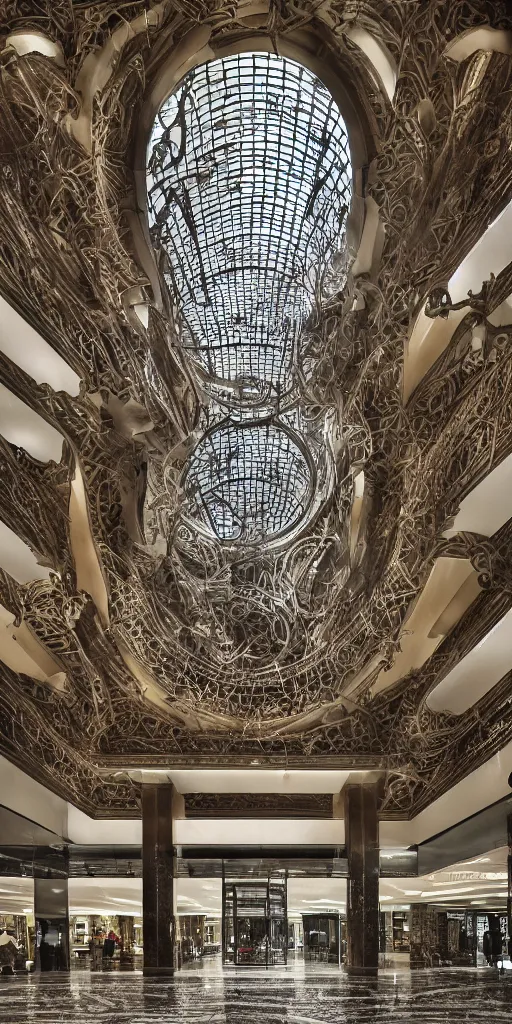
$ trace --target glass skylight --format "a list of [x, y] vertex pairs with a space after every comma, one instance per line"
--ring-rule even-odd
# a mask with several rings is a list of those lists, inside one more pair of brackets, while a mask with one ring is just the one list
[[305, 514], [310, 498], [310, 474], [306, 457], [286, 431], [271, 424], [254, 424], [243, 426], [226, 424], [204, 437], [194, 452], [186, 482], [186, 489], [192, 513], [198, 519], [221, 540], [250, 544], [274, 537], [291, 528]]
[[[210, 384], [238, 386], [240, 419], [244, 419], [243, 395], [265, 395], [266, 415], [278, 416], [280, 399], [292, 389], [302, 329], [313, 305], [318, 281], [343, 246], [344, 228], [351, 197], [351, 173], [346, 129], [329, 91], [311, 72], [295, 62], [269, 53], [245, 53], [210, 62], [192, 70], [158, 112], [150, 141], [147, 180], [150, 228], [155, 247], [163, 256], [163, 273], [178, 305], [182, 325], [182, 341]], [[278, 492], [261, 459], [268, 428], [252, 428], [244, 433], [240, 466], [236, 473], [226, 466], [229, 495], [217, 503], [207, 496], [217, 492], [220, 461], [227, 455], [225, 430], [211, 433], [207, 442], [215, 471], [211, 481], [202, 462], [188, 476], [205, 488], [204, 507], [215, 536], [245, 539], [264, 528], [280, 533], [303, 505], [301, 476], [297, 498], [293, 498], [293, 476], [285, 483], [290, 515], [283, 510]], [[249, 479], [252, 465], [261, 491], [255, 506]], [[284, 431], [279, 456], [280, 477], [289, 436]]]

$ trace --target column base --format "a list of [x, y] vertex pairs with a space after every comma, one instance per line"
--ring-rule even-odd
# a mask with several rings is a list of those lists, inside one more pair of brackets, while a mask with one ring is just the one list
[[175, 971], [174, 967], [143, 967], [143, 976], [150, 977], [169, 977], [174, 975]]
[[351, 966], [345, 965], [345, 969], [346, 973], [352, 976], [377, 977], [379, 968], [377, 966], [373, 967], [367, 967]]

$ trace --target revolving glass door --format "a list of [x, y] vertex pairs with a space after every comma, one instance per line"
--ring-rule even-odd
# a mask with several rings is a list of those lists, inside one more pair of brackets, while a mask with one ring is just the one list
[[286, 878], [278, 881], [271, 880], [254, 882], [236, 881], [225, 881], [223, 887], [223, 962], [238, 965], [268, 966], [287, 963], [287, 933]]

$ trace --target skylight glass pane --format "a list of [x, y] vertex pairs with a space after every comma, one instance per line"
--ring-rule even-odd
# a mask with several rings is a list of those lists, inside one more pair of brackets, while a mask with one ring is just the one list
[[[224, 380], [259, 380], [281, 394], [290, 386], [294, 353], [305, 320], [312, 306], [311, 269], [323, 271], [340, 245], [350, 198], [350, 168], [346, 129], [330, 93], [313, 74], [295, 62], [270, 54], [239, 54], [195, 68], [159, 111], [151, 139], [148, 164], [149, 218], [155, 243], [165, 249], [170, 265], [168, 280], [178, 296], [188, 335], [187, 342], [211, 375]], [[278, 341], [269, 359], [264, 348]]]
[[191, 514], [198, 519], [222, 541], [254, 543], [273, 537], [289, 529], [304, 515], [310, 500], [310, 478], [309, 467], [305, 456], [286, 431], [271, 424], [237, 426], [228, 424], [205, 436], [195, 450], [186, 482], [186, 489]]
[[[208, 432], [192, 454], [186, 484], [189, 512], [221, 541], [252, 543], [287, 532], [302, 518], [310, 502], [309, 464], [298, 436], [296, 443], [278, 421], [281, 400], [296, 386], [295, 368], [303, 327], [312, 309], [317, 281], [343, 246], [345, 223], [351, 199], [351, 172], [346, 129], [330, 93], [314, 75], [296, 62], [266, 53], [246, 53], [210, 62], [192, 70], [158, 112], [149, 146], [147, 179], [150, 227], [154, 246], [164, 254], [164, 275], [179, 307], [183, 343], [212, 386], [236, 388], [238, 422]], [[265, 423], [241, 427], [241, 421], [250, 417], [255, 395], [265, 400]]]

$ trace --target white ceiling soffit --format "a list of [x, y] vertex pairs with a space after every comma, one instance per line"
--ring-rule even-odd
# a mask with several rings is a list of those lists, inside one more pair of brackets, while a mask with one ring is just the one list
[[39, 384], [47, 383], [56, 391], [64, 391], [73, 396], [79, 395], [80, 378], [51, 346], [0, 296], [0, 351]]
[[443, 532], [443, 537], [450, 538], [461, 532], [468, 531], [478, 533], [490, 537], [505, 524], [512, 515], [512, 454], [495, 467], [466, 497], [462, 502], [451, 527]]
[[27, 624], [23, 622], [18, 626], [14, 626], [15, 616], [0, 604], [0, 660], [12, 670], [18, 673], [22, 673], [38, 681], [47, 683], [56, 690], [63, 691], [65, 687], [66, 675], [47, 649], [38, 639]]
[[50, 568], [38, 564], [36, 557], [27, 544], [20, 538], [5, 524], [0, 519], [0, 567], [19, 583], [23, 584], [39, 579], [48, 579], [50, 575]]
[[512, 31], [492, 28], [488, 25], [484, 25], [477, 28], [471, 29], [451, 42], [445, 50], [445, 55], [454, 61], [461, 62], [478, 51], [492, 51], [512, 55]]
[[[511, 262], [512, 201], [489, 226], [461, 263], [448, 282], [448, 289], [452, 302], [456, 303], [464, 299], [470, 289], [474, 294], [479, 292], [484, 281], [489, 279], [491, 272], [496, 276]], [[448, 317], [428, 318], [422, 308], [416, 319], [409, 339], [404, 358], [404, 402], [408, 401], [415, 388], [439, 356], [447, 347], [457, 327], [470, 308], [465, 308], [449, 313]]]
[[220, 769], [171, 770], [151, 771], [136, 770], [128, 772], [131, 777], [149, 783], [153, 781], [157, 783], [166, 778], [174, 783], [179, 793], [281, 793], [286, 794], [339, 793], [349, 775], [349, 771], [314, 770], [248, 769]]
[[11, 46], [20, 56], [35, 52], [51, 58], [55, 59], [58, 64], [64, 64], [64, 59], [62, 47], [60, 43], [56, 42], [37, 30], [31, 31], [16, 31], [6, 37], [5, 46]]
[[59, 464], [62, 456], [63, 437], [57, 430], [10, 391], [0, 382], [0, 434], [10, 443], [25, 450], [32, 457], [42, 462], [54, 461]]
[[342, 913], [346, 912], [346, 898], [347, 884], [345, 878], [288, 878], [287, 890], [288, 916], [297, 918], [304, 914], [310, 914], [318, 912], [338, 911]]
[[379, 879], [379, 894], [382, 910], [387, 910], [386, 904], [419, 903], [427, 903], [446, 904], [460, 907], [491, 906], [497, 903], [506, 905], [507, 883], [507, 847], [492, 850], [487, 854], [461, 862], [427, 875], [409, 878], [393, 878]]
[[491, 630], [447, 675], [430, 694], [427, 700], [428, 707], [435, 712], [447, 712], [458, 715], [463, 713], [489, 692], [512, 667], [512, 610], [510, 610]]
[[361, 49], [372, 65], [378, 77], [378, 85], [383, 88], [390, 101], [393, 99], [397, 78], [397, 72], [394, 60], [386, 46], [366, 29], [358, 25], [351, 25], [344, 28], [344, 35]]
[[404, 622], [398, 651], [390, 668], [380, 672], [372, 689], [373, 695], [388, 688], [410, 672], [421, 667], [433, 653], [480, 592], [477, 574], [468, 559], [441, 557], [436, 560], [426, 583], [418, 598], [412, 606]]
[[494, 309], [487, 319], [494, 327], [500, 327], [512, 324], [512, 294], [510, 294], [499, 306]]
[[[509, 639], [512, 625], [512, 615], [510, 611], [448, 674], [429, 695], [427, 703], [432, 711], [462, 714], [492, 689], [512, 667], [512, 646]], [[512, 456], [508, 456], [471, 491], [463, 501], [451, 527], [442, 534], [448, 538], [465, 531], [474, 532], [490, 537], [505, 524], [512, 515]]]
[[109, 626], [109, 616], [108, 593], [99, 558], [94, 542], [91, 530], [89, 515], [88, 503], [82, 473], [77, 459], [75, 465], [75, 474], [71, 482], [69, 506], [69, 524], [71, 547], [76, 570], [78, 590], [83, 590], [90, 595], [98, 611], [101, 622], [104, 627]]

